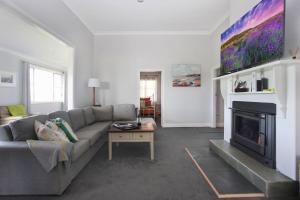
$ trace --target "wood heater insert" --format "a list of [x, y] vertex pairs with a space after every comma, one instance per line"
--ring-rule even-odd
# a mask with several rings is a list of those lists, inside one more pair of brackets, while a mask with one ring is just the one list
[[276, 105], [271, 103], [242, 102], [238, 101], [234, 101], [232, 108], [232, 131], [231, 144], [252, 157], [264, 164], [272, 168], [276, 168], [276, 152], [275, 154], [276, 146]]

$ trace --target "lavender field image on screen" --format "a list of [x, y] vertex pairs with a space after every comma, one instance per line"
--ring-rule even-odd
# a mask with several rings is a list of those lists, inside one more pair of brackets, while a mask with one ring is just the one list
[[284, 0], [263, 0], [237, 22], [221, 35], [222, 44], [221, 51], [221, 61], [224, 74], [253, 66], [273, 60], [281, 58], [284, 51], [284, 7], [285, 3]]

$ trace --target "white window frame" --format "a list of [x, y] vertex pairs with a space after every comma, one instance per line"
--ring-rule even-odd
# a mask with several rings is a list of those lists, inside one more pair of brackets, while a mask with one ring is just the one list
[[[36, 104], [53, 103], [65, 103], [66, 93], [66, 73], [63, 71], [61, 71], [44, 67], [39, 66], [34, 64], [29, 64], [30, 70], [34, 70], [37, 69], [49, 72], [53, 74], [53, 88], [52, 101], [35, 101], [34, 95], [34, 90], [31, 89], [33, 88], [30, 88], [30, 97], [31, 104]], [[55, 101], [54, 98], [54, 93], [55, 95], [54, 88], [54, 76], [55, 74], [62, 75], [63, 77], [62, 89], [64, 93], [62, 101]], [[36, 73], [33, 73], [33, 78], [32, 76], [33, 83], [31, 83], [31, 77], [29, 78], [30, 82], [30, 87], [31, 87], [31, 84], [35, 85], [34, 80], [34, 74]], [[31, 95], [32, 93], [33, 97]], [[30, 74], [29, 76], [31, 76]]]

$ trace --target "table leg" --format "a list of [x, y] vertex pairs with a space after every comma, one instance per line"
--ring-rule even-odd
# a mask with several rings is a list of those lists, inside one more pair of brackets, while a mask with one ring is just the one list
[[154, 144], [153, 139], [150, 143], [150, 156], [151, 160], [154, 160]]
[[109, 156], [109, 160], [112, 160], [112, 143], [109, 135], [108, 149]]

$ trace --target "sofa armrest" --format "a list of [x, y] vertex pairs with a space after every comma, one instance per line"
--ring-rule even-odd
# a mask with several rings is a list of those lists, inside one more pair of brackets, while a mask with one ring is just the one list
[[5, 141], [0, 143], [0, 156], [1, 160], [0, 169], [0, 195], [8, 195], [15, 194], [13, 195], [34, 194], [61, 194], [59, 170], [54, 170], [48, 173], [44, 170], [29, 148], [27, 142], [21, 141]]
[[20, 141], [1, 141], [0, 144], [0, 153], [14, 152], [16, 153], [21, 151], [25, 151], [29, 150], [29, 148], [26, 142]]

